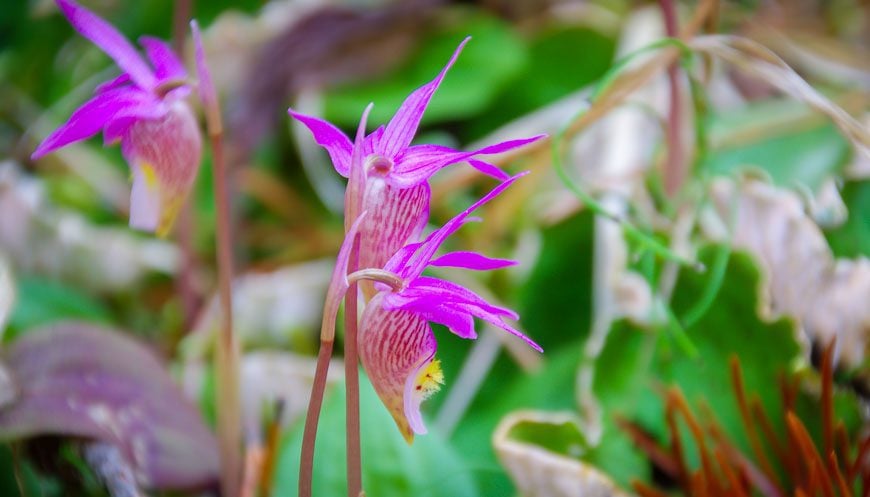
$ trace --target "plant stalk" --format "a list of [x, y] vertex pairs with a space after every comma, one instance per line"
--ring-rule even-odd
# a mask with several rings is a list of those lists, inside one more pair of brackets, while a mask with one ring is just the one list
[[239, 345], [233, 330], [232, 297], [232, 281], [233, 275], [231, 235], [230, 206], [222, 144], [222, 130], [214, 133], [210, 126], [210, 136], [213, 156], [214, 178], [214, 192], [217, 214], [217, 248], [219, 291], [219, 296], [221, 311], [221, 331], [216, 344], [215, 365], [218, 387], [216, 392], [217, 408], [217, 424], [222, 466], [221, 477], [222, 495], [229, 497], [237, 495], [239, 480], [241, 433], [241, 419], [239, 395]]
[[[345, 296], [345, 335], [344, 348], [346, 396], [346, 449], [348, 497], [358, 497], [362, 489], [360, 435], [359, 388], [359, 372], [357, 339], [358, 331], [358, 285], [353, 282]], [[358, 249], [359, 243], [357, 240], [351, 253], [350, 270], [355, 271], [358, 265]]]
[[[333, 350], [334, 340], [326, 340], [322, 339], [320, 345], [310, 399], [305, 420], [301, 453], [298, 497], [312, 497], [314, 452], [317, 428], [321, 410], [329, 365]], [[328, 311], [324, 311], [324, 326], [327, 320]], [[332, 327], [335, 323], [335, 318], [332, 314]]]

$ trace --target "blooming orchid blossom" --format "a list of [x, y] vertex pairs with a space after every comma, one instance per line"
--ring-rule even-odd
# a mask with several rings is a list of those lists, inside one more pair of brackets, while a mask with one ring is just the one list
[[[409, 95], [386, 126], [381, 126], [363, 139], [360, 150], [366, 179], [360, 208], [370, 213], [361, 227], [360, 267], [381, 267], [399, 248], [422, 232], [429, 214], [430, 189], [427, 180], [443, 167], [466, 161], [477, 169], [500, 180], [506, 180], [509, 176], [495, 166], [475, 158], [476, 156], [502, 153], [537, 140], [543, 136], [507, 141], [471, 151], [461, 151], [438, 145], [411, 145], [426, 108], [443, 79], [470, 38], [466, 38], [457, 48], [448, 62], [435, 79], [419, 88]], [[354, 144], [343, 132], [329, 122], [290, 110], [289, 114], [309, 128], [317, 143], [328, 152], [337, 171], [347, 178], [350, 173]]]
[[521, 338], [536, 350], [542, 351], [541, 347], [503, 320], [519, 318], [513, 311], [490, 304], [473, 292], [455, 283], [422, 275], [427, 266], [447, 266], [478, 270], [490, 270], [515, 265], [515, 261], [489, 258], [475, 252], [453, 252], [434, 258], [435, 253], [446, 238], [468, 221], [470, 213], [498, 195], [517, 179], [520, 175], [507, 180], [419, 243], [408, 244], [396, 253], [382, 269], [398, 276], [402, 283], [398, 288], [379, 282], [374, 285], [378, 292], [365, 308], [360, 325], [360, 358], [378, 394], [391, 413], [404, 437], [411, 442], [415, 433], [421, 434], [426, 432], [420, 413], [420, 403], [438, 390], [443, 382], [439, 361], [434, 358], [437, 345], [428, 321], [442, 324], [455, 334], [466, 339], [476, 339], [474, 321], [476, 317]]
[[106, 21], [70, 0], [56, 0], [59, 7], [76, 31], [96, 45], [114, 60], [123, 72], [120, 76], [97, 87], [94, 97], [76, 110], [67, 122], [46, 138], [31, 156], [34, 160], [71, 143], [89, 138], [102, 130], [105, 144], [120, 142], [123, 155], [131, 167], [133, 181], [130, 212], [130, 226], [164, 235], [170, 230], [175, 218], [195, 179], [201, 157], [202, 141], [196, 119], [184, 99], [191, 91], [183, 65], [167, 44], [157, 38], [143, 37], [139, 40], [151, 64], [146, 63], [128, 40]]

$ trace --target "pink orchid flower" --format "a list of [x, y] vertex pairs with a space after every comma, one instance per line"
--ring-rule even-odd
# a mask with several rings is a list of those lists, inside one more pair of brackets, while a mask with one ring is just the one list
[[201, 157], [202, 141], [197, 122], [190, 107], [184, 100], [191, 90], [183, 64], [165, 42], [151, 37], [141, 37], [140, 41], [151, 64], [146, 63], [128, 40], [107, 22], [70, 0], [56, 0], [59, 7], [76, 31], [96, 45], [114, 60], [123, 72], [120, 76], [97, 87], [94, 97], [76, 110], [67, 122], [46, 138], [31, 156], [34, 160], [71, 143], [89, 138], [102, 131], [106, 145], [120, 142], [123, 155], [131, 167], [133, 180], [130, 213], [130, 227], [157, 232], [160, 236], [167, 234], [195, 179]]
[[434, 258], [435, 253], [446, 238], [468, 221], [469, 214], [498, 195], [522, 175], [510, 178], [426, 238], [423, 242], [406, 245], [387, 262], [383, 269], [398, 276], [402, 282], [400, 289], [381, 283], [374, 283], [378, 292], [366, 306], [361, 319], [359, 340], [362, 363], [379, 396], [389, 410], [406, 440], [410, 443], [414, 435], [427, 433], [420, 414], [420, 403], [440, 388], [443, 378], [439, 361], [435, 359], [437, 343], [428, 321], [442, 324], [461, 338], [476, 339], [474, 324], [475, 316], [522, 339], [536, 350], [543, 351], [538, 345], [503, 319], [519, 319], [513, 311], [490, 304], [470, 290], [452, 282], [422, 275], [427, 266], [447, 266], [478, 270], [492, 270], [514, 265], [515, 261], [489, 258], [475, 252], [453, 252]]
[[[540, 139], [543, 135], [530, 138], [506, 141], [476, 150], [466, 152], [439, 145], [410, 145], [424, 113], [433, 95], [470, 38], [466, 38], [458, 47], [446, 65], [435, 79], [416, 90], [408, 96], [386, 127], [382, 126], [363, 139], [360, 149], [366, 180], [360, 209], [369, 212], [361, 227], [360, 267], [382, 267], [391, 256], [408, 241], [421, 233], [428, 218], [430, 191], [427, 179], [444, 167], [464, 161], [486, 174], [505, 181], [509, 176], [495, 166], [474, 158], [478, 156], [502, 153]], [[308, 128], [317, 142], [328, 152], [337, 171], [344, 177], [349, 177], [353, 146], [352, 141], [340, 130], [329, 122], [290, 110], [289, 114]]]

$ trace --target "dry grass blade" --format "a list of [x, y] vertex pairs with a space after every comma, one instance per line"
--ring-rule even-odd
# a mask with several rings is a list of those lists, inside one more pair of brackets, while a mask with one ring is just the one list
[[784, 61], [769, 49], [754, 41], [742, 37], [730, 35], [707, 35], [695, 38], [688, 44], [696, 51], [716, 56], [758, 78], [794, 98], [802, 101], [828, 116], [852, 142], [858, 151], [865, 156], [870, 157], [870, 131], [844, 110], [817, 91], [803, 79]]

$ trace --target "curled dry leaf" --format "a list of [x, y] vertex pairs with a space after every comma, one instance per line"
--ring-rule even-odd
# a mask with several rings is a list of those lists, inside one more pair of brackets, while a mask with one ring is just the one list
[[[835, 259], [819, 227], [807, 213], [798, 195], [760, 181], [747, 179], [738, 184], [721, 178], [711, 185], [711, 195], [720, 219], [735, 218], [732, 240], [735, 247], [748, 250], [760, 260], [764, 273], [760, 314], [767, 319], [784, 314], [794, 317], [804, 330], [807, 339], [825, 344], [836, 336], [839, 359], [852, 366], [858, 365], [864, 358], [870, 337], [870, 308], [867, 304], [870, 293], [870, 262], [866, 259], [851, 260]], [[712, 237], [721, 238], [723, 233], [707, 218], [703, 226]], [[853, 212], [849, 215], [865, 215]]]
[[17, 397], [0, 409], [0, 440], [11, 441], [46, 435], [56, 435], [97, 440], [116, 447], [132, 469], [137, 484], [143, 487], [162, 489], [198, 487], [215, 483], [218, 473], [217, 443], [195, 408], [182, 394], [164, 368], [142, 345], [126, 337], [123, 333], [82, 323], [68, 322], [28, 331], [25, 335], [0, 352], [0, 363], [8, 372], [18, 391]]
[[[509, 415], [498, 424], [493, 436], [493, 444], [497, 456], [516, 486], [519, 494], [525, 497], [574, 497], [579, 495], [598, 497], [627, 497], [631, 495], [620, 488], [604, 473], [577, 458], [585, 447], [576, 417], [568, 413], [549, 413], [530, 411], [519, 411]], [[547, 433], [546, 438], [557, 443], [560, 447], [544, 447], [534, 441], [536, 433]]]
[[694, 38], [689, 44], [696, 51], [716, 56], [758, 78], [788, 95], [807, 104], [828, 116], [852, 142], [858, 152], [864, 156], [870, 156], [870, 130], [840, 107], [816, 90], [803, 79], [782, 59], [763, 45], [743, 37], [728, 35], [708, 35]]
[[[243, 347], [255, 345], [289, 346], [296, 340], [303, 341], [319, 327], [323, 302], [334, 262], [326, 260], [319, 260], [283, 268], [270, 272], [246, 274], [236, 278], [233, 284], [233, 319], [234, 331], [239, 338]], [[214, 295], [197, 320], [192, 333], [183, 341], [182, 352], [187, 360], [203, 359], [210, 349], [220, 325], [221, 316], [218, 297]]]
[[174, 273], [178, 259], [178, 252], [175, 246], [165, 241], [136, 236], [126, 228], [97, 227], [79, 214], [57, 208], [48, 200], [42, 180], [24, 174], [18, 165], [10, 161], [0, 163], [0, 246], [13, 267], [29, 273], [48, 275], [91, 290], [102, 291], [128, 290], [152, 272]]

